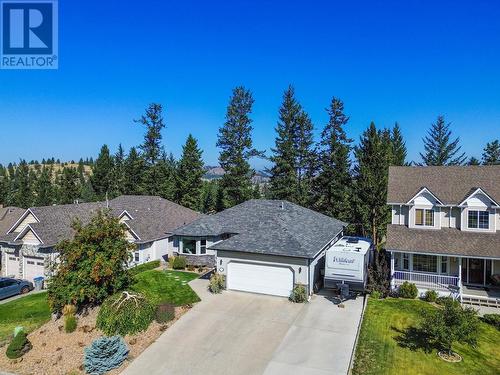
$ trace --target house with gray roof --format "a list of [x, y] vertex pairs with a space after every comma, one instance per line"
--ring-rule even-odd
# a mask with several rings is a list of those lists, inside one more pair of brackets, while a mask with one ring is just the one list
[[204, 216], [174, 231], [174, 241], [178, 247], [177, 255], [185, 257], [189, 264], [209, 264], [215, 266], [217, 271], [225, 276], [228, 289], [282, 296], [288, 297], [295, 284], [302, 284], [306, 286], [310, 294], [314, 291], [314, 286], [321, 278], [320, 270], [324, 265], [324, 253], [340, 238], [347, 224], [317, 212], [283, 200], [250, 200], [211, 216]]
[[440, 166], [418, 167], [390, 167], [389, 172], [387, 199], [392, 211], [391, 221], [387, 229], [386, 248], [391, 254], [391, 285], [395, 289], [405, 281], [415, 282], [421, 293], [431, 288], [446, 296], [453, 292], [465, 302], [482, 302], [500, 306], [500, 165], [493, 166]]
[[131, 266], [154, 260], [165, 259], [174, 252], [174, 244], [172, 236], [174, 230], [193, 221], [201, 216], [199, 213], [157, 196], [130, 196], [124, 195], [106, 202], [99, 202], [33, 207], [18, 213], [15, 221], [11, 219], [9, 227], [0, 233], [0, 244], [2, 259], [2, 275], [24, 278], [30, 280], [38, 276], [49, 276], [49, 264], [57, 255], [55, 245], [63, 240], [72, 238], [74, 231], [71, 226], [74, 220], [78, 220], [84, 224], [89, 222], [98, 211], [109, 209], [112, 215], [117, 216], [127, 229], [126, 234], [129, 241], [136, 244], [136, 249], [132, 257]]

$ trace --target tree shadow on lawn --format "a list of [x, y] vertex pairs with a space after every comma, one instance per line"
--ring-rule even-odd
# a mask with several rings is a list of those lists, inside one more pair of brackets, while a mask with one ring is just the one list
[[414, 351], [422, 350], [427, 353], [431, 352], [435, 349], [437, 349], [429, 340], [425, 332], [421, 329], [417, 327], [412, 326], [402, 330], [392, 325], [390, 329], [399, 334], [394, 338], [400, 347], [408, 349]]

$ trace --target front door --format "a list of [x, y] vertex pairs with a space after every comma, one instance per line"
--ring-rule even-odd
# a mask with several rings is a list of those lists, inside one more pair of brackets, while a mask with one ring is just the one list
[[484, 259], [473, 258], [469, 258], [469, 278], [468, 282], [472, 284], [484, 284]]

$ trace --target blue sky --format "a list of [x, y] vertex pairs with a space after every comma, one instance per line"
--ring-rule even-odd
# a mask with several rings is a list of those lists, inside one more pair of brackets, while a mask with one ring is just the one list
[[[67, 160], [96, 155], [104, 142], [114, 150], [120, 142], [127, 148], [142, 142], [143, 129], [131, 120], [139, 117], [150, 101], [164, 104], [167, 129], [163, 132], [166, 149], [178, 157], [188, 133], [192, 133], [199, 141], [207, 164], [216, 164], [218, 152], [215, 146], [218, 128], [224, 121], [225, 110], [231, 90], [235, 85], [245, 85], [254, 93], [254, 143], [257, 148], [268, 150], [273, 146], [278, 109], [283, 91], [289, 83], [294, 85], [299, 100], [312, 117], [318, 132], [328, 119], [324, 110], [333, 95], [341, 98], [350, 117], [346, 130], [355, 141], [372, 120], [381, 127], [400, 122], [408, 147], [410, 160], [419, 160], [424, 133], [439, 114], [445, 115], [468, 155], [479, 157], [486, 142], [500, 137], [500, 4], [496, 1], [313, 1], [241, 1], [237, 2], [209, 1], [59, 1], [59, 71], [0, 71], [0, 162], [53, 157]], [[256, 159], [253, 166], [260, 168], [266, 163]]]

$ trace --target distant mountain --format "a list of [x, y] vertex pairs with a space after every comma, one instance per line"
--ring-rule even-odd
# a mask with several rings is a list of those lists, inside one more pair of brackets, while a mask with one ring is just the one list
[[[208, 180], [218, 179], [222, 177], [225, 173], [224, 169], [219, 166], [205, 166], [205, 173], [203, 177], [203, 179]], [[256, 171], [256, 175], [252, 178], [252, 182], [255, 184], [259, 184], [266, 183], [269, 181], [269, 175], [267, 174], [263, 171]]]

